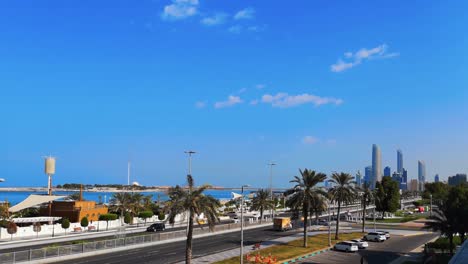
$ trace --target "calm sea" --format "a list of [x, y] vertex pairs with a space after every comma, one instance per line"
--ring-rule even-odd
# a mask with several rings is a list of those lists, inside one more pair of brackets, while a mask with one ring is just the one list
[[[31, 194], [46, 194], [46, 192], [0, 192], [0, 201], [4, 201], [7, 200], [12, 206], [20, 202], [26, 198]], [[83, 196], [85, 200], [93, 200], [97, 202], [102, 202], [106, 203], [112, 198], [113, 192], [88, 192], [84, 191]], [[228, 200], [232, 198], [231, 190], [223, 191], [225, 190], [207, 190], [206, 194], [214, 197], [220, 200]], [[154, 200], [160, 199], [162, 202], [168, 198], [164, 192], [142, 192], [142, 194], [147, 195], [152, 195]], [[53, 193], [56, 195], [62, 195], [67, 196], [76, 192], [68, 192], [58, 191]], [[244, 193], [249, 193], [248, 191]]]

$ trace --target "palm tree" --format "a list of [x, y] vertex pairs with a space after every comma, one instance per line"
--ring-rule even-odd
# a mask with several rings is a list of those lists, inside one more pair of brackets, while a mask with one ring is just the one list
[[252, 199], [252, 204], [250, 208], [250, 211], [255, 210], [259, 210], [260, 212], [260, 223], [262, 223], [263, 215], [264, 211], [269, 209], [273, 209], [274, 207], [274, 202], [270, 198], [269, 192], [267, 190], [263, 189], [259, 189], [256, 194], [257, 195], [253, 198]]
[[315, 195], [311, 201], [310, 206], [310, 217], [312, 218], [315, 213], [316, 223], [318, 223], [318, 219], [321, 213], [325, 212], [325, 211], [327, 208], [326, 200], [324, 196], [322, 195]]
[[304, 218], [304, 226], [303, 233], [304, 237], [303, 246], [307, 248], [307, 220], [309, 213], [310, 207], [312, 202], [315, 197], [326, 194], [317, 184], [322, 182], [326, 179], [326, 175], [322, 173], [317, 173], [312, 170], [304, 169], [304, 171], [300, 170], [299, 171], [302, 177], [294, 176], [295, 179], [289, 182], [296, 183], [294, 187], [285, 193], [290, 196], [286, 203], [292, 210], [297, 212], [302, 209], [302, 214]]
[[363, 208], [362, 213], [362, 232], [365, 232], [365, 224], [366, 208], [371, 202], [373, 198], [373, 192], [370, 188], [370, 184], [368, 182], [364, 182], [364, 183], [360, 189], [361, 195], [360, 199], [362, 208]]
[[144, 209], [144, 205], [142, 202], [144, 195], [140, 193], [136, 192], [138, 193], [131, 193], [130, 196], [130, 209], [133, 215], [133, 216], [137, 216], [140, 212], [140, 211]]
[[195, 187], [193, 179], [191, 175], [187, 175], [188, 186], [186, 190], [178, 185], [174, 187], [169, 188], [168, 192], [169, 200], [165, 208], [170, 212], [168, 218], [170, 224], [174, 224], [176, 216], [181, 214], [185, 216], [188, 211], [188, 229], [186, 245], [186, 263], [190, 264], [192, 256], [192, 247], [193, 229], [195, 217], [202, 214], [207, 218], [207, 222], [210, 230], [214, 230], [215, 223], [219, 221], [217, 214], [217, 210], [221, 205], [219, 201], [213, 197], [208, 195], [204, 195], [203, 192], [211, 185], [203, 185], [199, 187]]
[[451, 215], [451, 210], [446, 206], [442, 206], [432, 212], [432, 216], [428, 219], [432, 220], [425, 223], [425, 227], [431, 229], [436, 232], [440, 232], [442, 235], [446, 235], [449, 240], [450, 250], [450, 254], [453, 254], [453, 247], [454, 249], [453, 241], [453, 237], [456, 232], [456, 215]]
[[142, 200], [143, 206], [145, 210], [152, 210], [153, 206], [153, 196], [151, 195], [145, 195], [147, 196], [143, 196]]
[[110, 202], [110, 206], [111, 210], [120, 213], [120, 218], [122, 222], [123, 220], [124, 214], [128, 211], [130, 210], [131, 197], [130, 193], [126, 192], [121, 192], [119, 193], [114, 193], [112, 197], [109, 202]]
[[353, 202], [356, 196], [356, 191], [354, 185], [353, 178], [350, 174], [341, 172], [342, 173], [333, 173], [330, 182], [332, 182], [335, 186], [329, 190], [329, 194], [332, 202], [338, 202], [336, 230], [335, 240], [339, 240], [339, 231], [340, 211], [342, 203], [347, 204]]

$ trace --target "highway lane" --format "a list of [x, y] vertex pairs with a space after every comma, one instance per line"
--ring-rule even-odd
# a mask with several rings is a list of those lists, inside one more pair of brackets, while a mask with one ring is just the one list
[[[70, 261], [56, 262], [59, 263], [100, 263], [98, 264], [107, 263], [173, 263], [185, 260], [185, 241], [171, 243], [130, 250], [126, 250], [108, 254], [98, 255]], [[239, 247], [240, 237], [240, 232], [229, 233], [194, 239], [193, 244], [193, 254], [194, 258], [227, 250]], [[255, 229], [245, 230], [244, 235], [245, 245], [252, 245], [260, 241], [265, 241], [275, 239], [280, 237], [294, 234], [294, 231], [284, 232], [273, 231], [270, 227], [264, 227]]]

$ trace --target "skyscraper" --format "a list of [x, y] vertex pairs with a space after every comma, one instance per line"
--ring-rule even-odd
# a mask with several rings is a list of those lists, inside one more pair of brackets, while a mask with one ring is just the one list
[[381, 181], [382, 174], [381, 159], [381, 155], [380, 148], [375, 144], [373, 144], [372, 151], [372, 173], [371, 186], [373, 190], [377, 181]]
[[437, 173], [434, 178], [434, 182], [436, 182], [436, 183], [440, 181], [439, 176]]
[[387, 165], [384, 169], [384, 176], [391, 176], [391, 168], [388, 166]]
[[399, 148], [397, 151], [397, 172], [401, 174], [403, 174], [403, 154], [401, 150]]
[[465, 174], [457, 174], [454, 176], [449, 176], [448, 179], [448, 185], [452, 186], [456, 186], [460, 184], [466, 183], [467, 181], [467, 175]]
[[401, 187], [402, 190], [407, 190], [408, 188], [408, 174], [407, 170], [403, 168], [402, 180]]
[[426, 174], [426, 166], [424, 161], [419, 160], [418, 163], [418, 175], [419, 191], [424, 191], [424, 187]]
[[362, 177], [360, 172], [359, 169], [355, 177], [356, 183], [356, 185], [360, 187], [362, 183]]
[[366, 168], [365, 166], [365, 170], [364, 183], [365, 181], [368, 185], [369, 184], [371, 183], [372, 173], [372, 166], [367, 166]]

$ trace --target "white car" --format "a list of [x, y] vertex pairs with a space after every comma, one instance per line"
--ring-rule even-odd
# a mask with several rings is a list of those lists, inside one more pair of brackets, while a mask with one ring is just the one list
[[364, 249], [368, 247], [368, 242], [365, 241], [361, 239], [354, 239], [350, 241], [356, 243], [359, 249]]
[[384, 234], [387, 240], [390, 239], [390, 233], [386, 231], [378, 231], [376, 232]]
[[345, 242], [340, 242], [336, 244], [335, 243], [334, 250], [337, 250], [349, 252], [357, 252], [358, 250], [358, 246], [356, 243], [349, 241], [343, 241]]
[[368, 234], [364, 236], [365, 240], [369, 241], [382, 242], [386, 240], [386, 238], [385, 234], [377, 232], [369, 232]]

